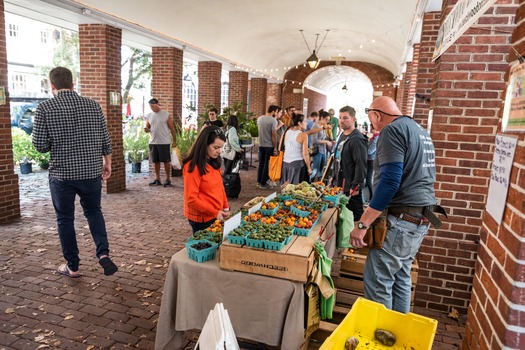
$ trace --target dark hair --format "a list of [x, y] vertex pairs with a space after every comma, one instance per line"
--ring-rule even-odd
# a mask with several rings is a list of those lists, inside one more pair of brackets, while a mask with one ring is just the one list
[[341, 113], [348, 112], [351, 117], [355, 117], [356, 116], [356, 112], [354, 108], [350, 106], [344, 106], [338, 111]]
[[319, 116], [322, 118], [331, 117], [330, 113], [323, 110], [320, 110], [319, 112]]
[[239, 128], [239, 124], [237, 116], [233, 115], [230, 115], [228, 118], [226, 126], [230, 126], [234, 127], [237, 131]]
[[279, 107], [275, 105], [270, 105], [268, 108], [268, 113], [272, 113], [278, 111], [278, 109]]
[[292, 118], [292, 120], [291, 127], [296, 126], [300, 125], [298, 124], [304, 121], [305, 117], [303, 114], [294, 114]]
[[286, 109], [287, 113], [290, 109], [295, 108], [292, 104], [291, 106], [287, 107]]
[[213, 107], [209, 109], [208, 113], [210, 112], [214, 112], [218, 115], [219, 113], [217, 108]]
[[226, 142], [226, 137], [223, 131], [219, 127], [213, 125], [203, 128], [198, 135], [196, 140], [191, 147], [187, 155], [183, 160], [183, 166], [189, 161], [188, 172], [193, 172], [196, 165], [202, 177], [206, 172], [206, 165], [209, 164], [215, 169], [220, 169], [222, 162], [221, 157], [208, 159], [207, 151], [209, 145], [214, 143], [217, 138], [221, 139], [222, 141]]
[[310, 117], [318, 117], [319, 115], [320, 114], [316, 111], [312, 111], [310, 114]]
[[49, 73], [50, 82], [52, 83], [57, 90], [64, 89], [72, 89], [73, 80], [72, 73], [70, 70], [64, 67], [57, 67], [52, 69]]

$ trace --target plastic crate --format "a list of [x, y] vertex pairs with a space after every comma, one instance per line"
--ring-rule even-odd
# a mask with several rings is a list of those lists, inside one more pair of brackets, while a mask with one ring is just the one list
[[[438, 323], [436, 320], [412, 313], [405, 314], [387, 309], [384, 305], [362, 298], [358, 298], [354, 303], [351, 310], [335, 330], [325, 341], [321, 346], [319, 350], [344, 349], [346, 340], [350, 337], [357, 337], [359, 340], [358, 350], [363, 345], [368, 344], [366, 348], [375, 349], [396, 350], [407, 349], [431, 350]], [[383, 329], [392, 332], [396, 337], [396, 343], [390, 347], [381, 344], [374, 339], [374, 333], [376, 329]]]
[[306, 217], [312, 213], [310, 211], [306, 211], [302, 210], [299, 209], [294, 206], [292, 206], [291, 205], [290, 210], [293, 214], [298, 216], [301, 217]]
[[276, 197], [281, 201], [288, 200], [292, 198], [292, 196], [290, 195], [286, 195], [280, 194]]
[[331, 196], [323, 196], [323, 199], [334, 203], [334, 204], [336, 207], [339, 203], [341, 196], [341, 194], [337, 194], [339, 195]]
[[[200, 262], [204, 262], [215, 258], [218, 246], [216, 243], [210, 242], [206, 240], [196, 240], [194, 241], [190, 241], [186, 243], [186, 247], [189, 258], [195, 261]], [[211, 244], [211, 247], [200, 250], [191, 247], [194, 245], [201, 242], [205, 242]]]
[[246, 239], [245, 241], [246, 236], [234, 236], [228, 235], [228, 239], [232, 244], [243, 245], [246, 243]]
[[260, 211], [263, 215], [267, 216], [271, 216], [275, 214], [278, 210], [280, 206], [278, 205], [273, 209], [262, 209], [261, 207]]
[[265, 240], [263, 241], [264, 243], [264, 248], [270, 250], [280, 251], [284, 247], [286, 243], [286, 239], [281, 242], [277, 242]]
[[314, 226], [314, 225], [310, 228], [302, 228], [294, 227], [294, 231], [293, 231], [295, 235], [302, 236], [309, 236]]
[[264, 248], [264, 240], [260, 240], [249, 238], [248, 235], [245, 239], [246, 243], [245, 244], [250, 247], [259, 248]]

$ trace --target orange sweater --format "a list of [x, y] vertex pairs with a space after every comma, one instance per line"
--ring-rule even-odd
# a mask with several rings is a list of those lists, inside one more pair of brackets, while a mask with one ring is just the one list
[[201, 176], [196, 165], [193, 171], [189, 174], [188, 169], [190, 161], [183, 166], [184, 188], [184, 215], [190, 220], [197, 222], [207, 222], [217, 217], [219, 211], [229, 207], [228, 202], [224, 188], [220, 169], [214, 169], [209, 163], [206, 168], [207, 173]]

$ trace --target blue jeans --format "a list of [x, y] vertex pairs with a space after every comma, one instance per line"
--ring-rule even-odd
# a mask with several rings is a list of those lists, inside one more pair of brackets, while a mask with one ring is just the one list
[[101, 199], [102, 181], [101, 177], [87, 180], [60, 180], [50, 176], [49, 181], [51, 196], [57, 219], [58, 234], [61, 244], [63, 255], [71, 271], [77, 271], [79, 268], [79, 252], [74, 225], [75, 201], [76, 195], [80, 196], [80, 202], [87, 220], [92, 237], [96, 246], [96, 256], [109, 255], [109, 246], [105, 224], [105, 220], [101, 211]]
[[364, 294], [365, 298], [382, 304], [389, 309], [404, 313], [408, 313], [410, 309], [410, 302], [412, 282], [410, 273], [412, 263], [419, 249], [423, 239], [427, 233], [429, 227], [408, 222], [396, 217], [392, 215], [387, 215], [387, 235], [382, 249], [370, 249], [365, 263], [364, 272]]
[[259, 147], [258, 154], [259, 159], [259, 163], [257, 179], [257, 183], [261, 185], [266, 185], [269, 178], [269, 162], [270, 158], [273, 154], [273, 147]]
[[313, 171], [311, 175], [310, 176], [310, 180], [314, 180], [316, 176], [317, 176], [320, 180], [323, 174], [322, 171], [326, 164], [326, 154], [324, 153], [320, 153], [320, 152], [318, 153], [312, 157], [313, 159], [313, 166], [312, 164]]

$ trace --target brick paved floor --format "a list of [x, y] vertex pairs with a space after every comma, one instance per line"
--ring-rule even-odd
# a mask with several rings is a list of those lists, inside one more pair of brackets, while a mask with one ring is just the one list
[[[183, 215], [182, 178], [172, 179], [174, 188], [148, 187], [149, 178], [145, 161], [142, 174], [133, 174], [127, 169], [127, 192], [103, 196], [102, 203], [108, 231], [112, 257], [119, 267], [119, 272], [113, 276], [104, 276], [95, 256], [95, 249], [79, 203], [77, 203], [76, 224], [81, 260], [82, 279], [71, 279], [58, 275], [54, 270], [63, 262], [56, 230], [56, 223], [47, 183], [47, 172], [39, 171], [26, 175], [20, 175], [22, 218], [12, 224], [0, 226], [0, 349], [122, 349], [131, 348], [154, 349], [155, 330], [159, 312], [165, 273], [171, 256], [182, 248], [191, 230]], [[458, 322], [436, 312], [417, 308], [418, 313], [439, 319], [439, 326], [434, 349], [457, 349], [464, 332], [464, 322]], [[256, 169], [241, 172], [243, 188], [239, 198], [230, 202], [232, 209], [236, 209], [262, 192], [255, 187]]]

